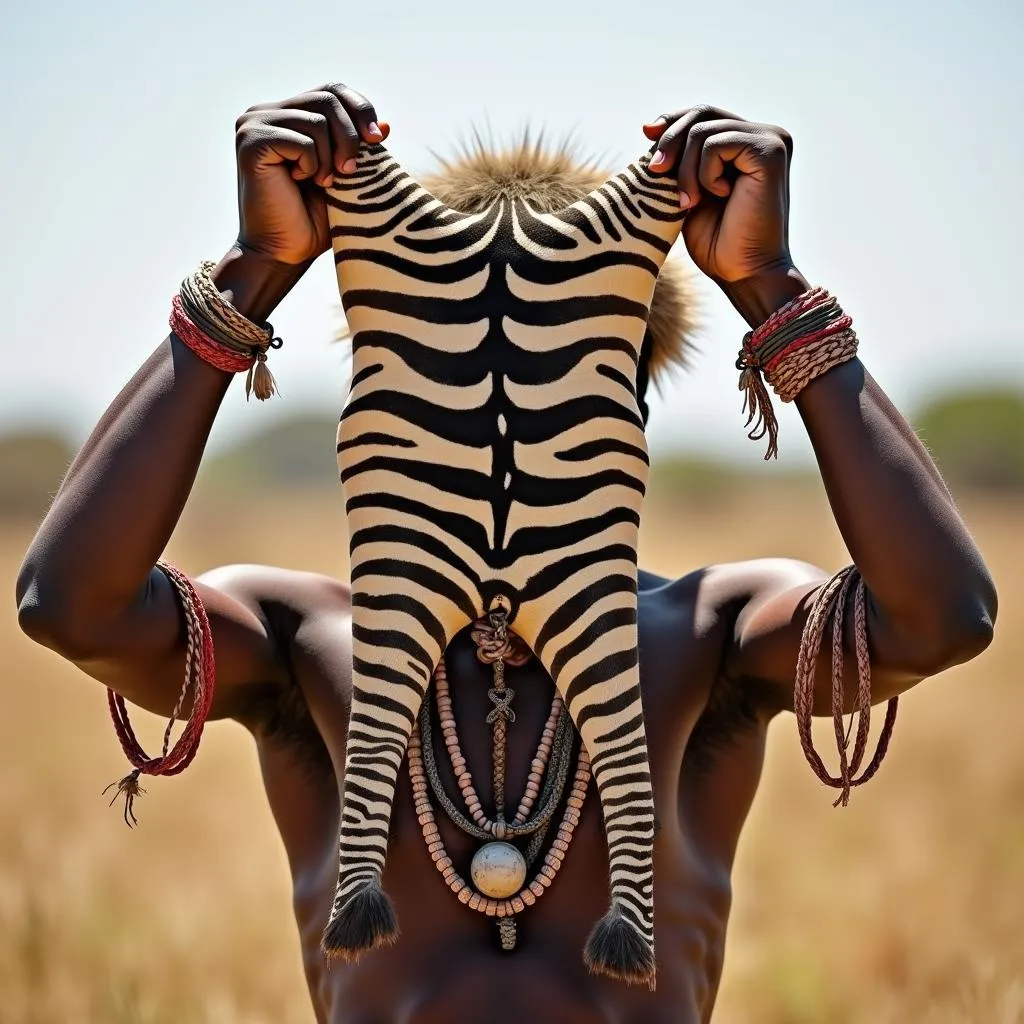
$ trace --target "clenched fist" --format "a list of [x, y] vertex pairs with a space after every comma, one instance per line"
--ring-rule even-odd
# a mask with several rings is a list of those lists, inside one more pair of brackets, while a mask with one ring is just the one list
[[388, 125], [379, 123], [373, 105], [363, 96], [342, 84], [328, 84], [284, 101], [254, 105], [237, 119], [235, 135], [238, 173], [239, 243], [242, 248], [283, 264], [299, 265], [314, 259], [331, 247], [324, 188], [333, 184], [335, 177], [354, 171], [360, 142], [379, 143], [388, 136]]
[[681, 232], [696, 266], [716, 282], [752, 325], [761, 322], [777, 307], [807, 287], [807, 283], [794, 266], [789, 248], [789, 171], [793, 149], [790, 133], [776, 126], [747, 121], [727, 111], [709, 106], [699, 106], [659, 117], [643, 128], [645, 135], [658, 144], [650, 163], [652, 172], [674, 173], [679, 183], [680, 203], [686, 214]]

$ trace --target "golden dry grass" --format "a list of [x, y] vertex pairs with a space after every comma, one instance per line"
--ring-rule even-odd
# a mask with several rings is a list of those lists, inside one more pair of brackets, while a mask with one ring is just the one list
[[[1024, 503], [965, 502], [965, 513], [998, 579], [1002, 605], [997, 641], [983, 657], [924, 686], [904, 700], [892, 753], [878, 778], [839, 812], [803, 762], [791, 720], [774, 725], [762, 791], [741, 844], [731, 934], [716, 1024], [871, 1024], [1024, 1021], [1024, 744], [1020, 741], [1024, 603]], [[210, 727], [198, 762], [180, 780], [152, 782], [139, 829], [131, 834], [98, 793], [123, 767], [99, 688], [18, 634], [9, 597], [0, 627], [6, 657], [0, 736], [0, 1020], [14, 1024], [311, 1024], [293, 931], [285, 859], [266, 810], [252, 747], [241, 730], [227, 723]], [[792, 555], [837, 568], [845, 557], [818, 490], [757, 488], [754, 492], [674, 507], [653, 501], [644, 538], [646, 565], [678, 573], [708, 562], [767, 554]], [[343, 571], [340, 510], [335, 500], [283, 498], [259, 502], [258, 517], [194, 504], [173, 544], [172, 557], [192, 571], [225, 561], [257, 560], [334, 572]], [[0, 577], [9, 595], [30, 525], [0, 526]], [[147, 740], [156, 739], [160, 725], [139, 713]]]

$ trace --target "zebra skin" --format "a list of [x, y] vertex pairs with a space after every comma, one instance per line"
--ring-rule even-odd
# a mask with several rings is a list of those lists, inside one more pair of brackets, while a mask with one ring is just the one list
[[338, 431], [337, 451], [350, 539], [352, 595], [353, 689], [339, 845], [339, 880], [322, 947], [327, 955], [347, 959], [397, 938], [397, 923], [381, 882], [398, 771], [434, 668], [456, 632], [499, 606], [551, 675], [589, 752], [602, 808], [610, 856], [611, 906], [589, 937], [583, 957], [591, 971], [654, 984], [653, 801], [640, 693], [637, 632], [637, 541], [649, 459], [634, 381], [656, 278], [681, 225], [676, 184], [648, 172], [646, 155], [579, 201], [554, 214], [539, 213], [523, 200], [499, 198], [482, 213], [459, 213], [440, 202], [409, 176], [382, 146], [363, 146], [356, 171], [328, 189], [327, 202], [340, 291], [353, 342], [353, 377]]

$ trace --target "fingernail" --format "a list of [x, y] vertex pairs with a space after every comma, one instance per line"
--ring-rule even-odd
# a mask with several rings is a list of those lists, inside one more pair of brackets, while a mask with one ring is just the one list
[[371, 122], [367, 127], [367, 135], [376, 140], [380, 140], [383, 138], [383, 134], [380, 128], [376, 122]]
[[683, 191], [680, 191], [679, 196], [679, 200], [681, 209], [688, 209], [691, 204], [691, 199], [687, 192]]
[[323, 188], [329, 188], [333, 187], [334, 183], [334, 175], [329, 175], [324, 178], [323, 184]]
[[666, 158], [665, 154], [660, 149], [655, 151], [650, 160], [651, 165], [659, 164], [665, 162]]
[[357, 167], [357, 162], [355, 159], [351, 158], [343, 164], [342, 169], [344, 173], [351, 173], [355, 171]]

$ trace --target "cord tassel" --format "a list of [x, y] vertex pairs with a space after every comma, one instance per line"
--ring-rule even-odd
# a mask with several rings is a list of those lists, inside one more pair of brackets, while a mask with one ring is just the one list
[[203, 360], [221, 370], [234, 373], [247, 370], [245, 389], [247, 402], [253, 393], [260, 402], [281, 392], [267, 364], [267, 350], [282, 348], [283, 340], [275, 336], [273, 326], [268, 322], [259, 325], [247, 319], [222, 296], [211, 278], [216, 265], [211, 261], [203, 261], [194, 273], [183, 281], [178, 295], [173, 297], [170, 325], [176, 336]]
[[748, 439], [758, 441], [767, 436], [768, 444], [765, 461], [778, 457], [778, 426], [767, 385], [771, 385], [780, 401], [791, 402], [814, 379], [856, 356], [858, 344], [851, 317], [844, 313], [835, 299], [821, 287], [808, 290], [775, 312], [760, 326], [746, 334], [735, 366], [740, 372], [739, 389], [745, 393], [743, 412], [747, 414]]
[[146, 792], [139, 783], [141, 769], [137, 768], [121, 779], [105, 787], [101, 795], [105, 795], [112, 788], [116, 787], [115, 792], [108, 806], [112, 806], [119, 798], [124, 797], [124, 820], [130, 829], [139, 824], [134, 811], [134, 801]]
[[768, 447], [764, 457], [765, 461], [778, 457], [778, 423], [769, 394], [758, 368], [749, 359], [745, 350], [736, 364], [740, 370], [739, 390], [745, 393], [742, 411], [747, 417], [744, 428], [754, 425], [747, 435], [750, 440], [758, 441], [768, 435]]
[[264, 401], [276, 394], [281, 394], [275, 378], [267, 365], [267, 356], [265, 352], [259, 352], [255, 357], [255, 361], [248, 371], [245, 387], [247, 402], [253, 393], [258, 401]]

